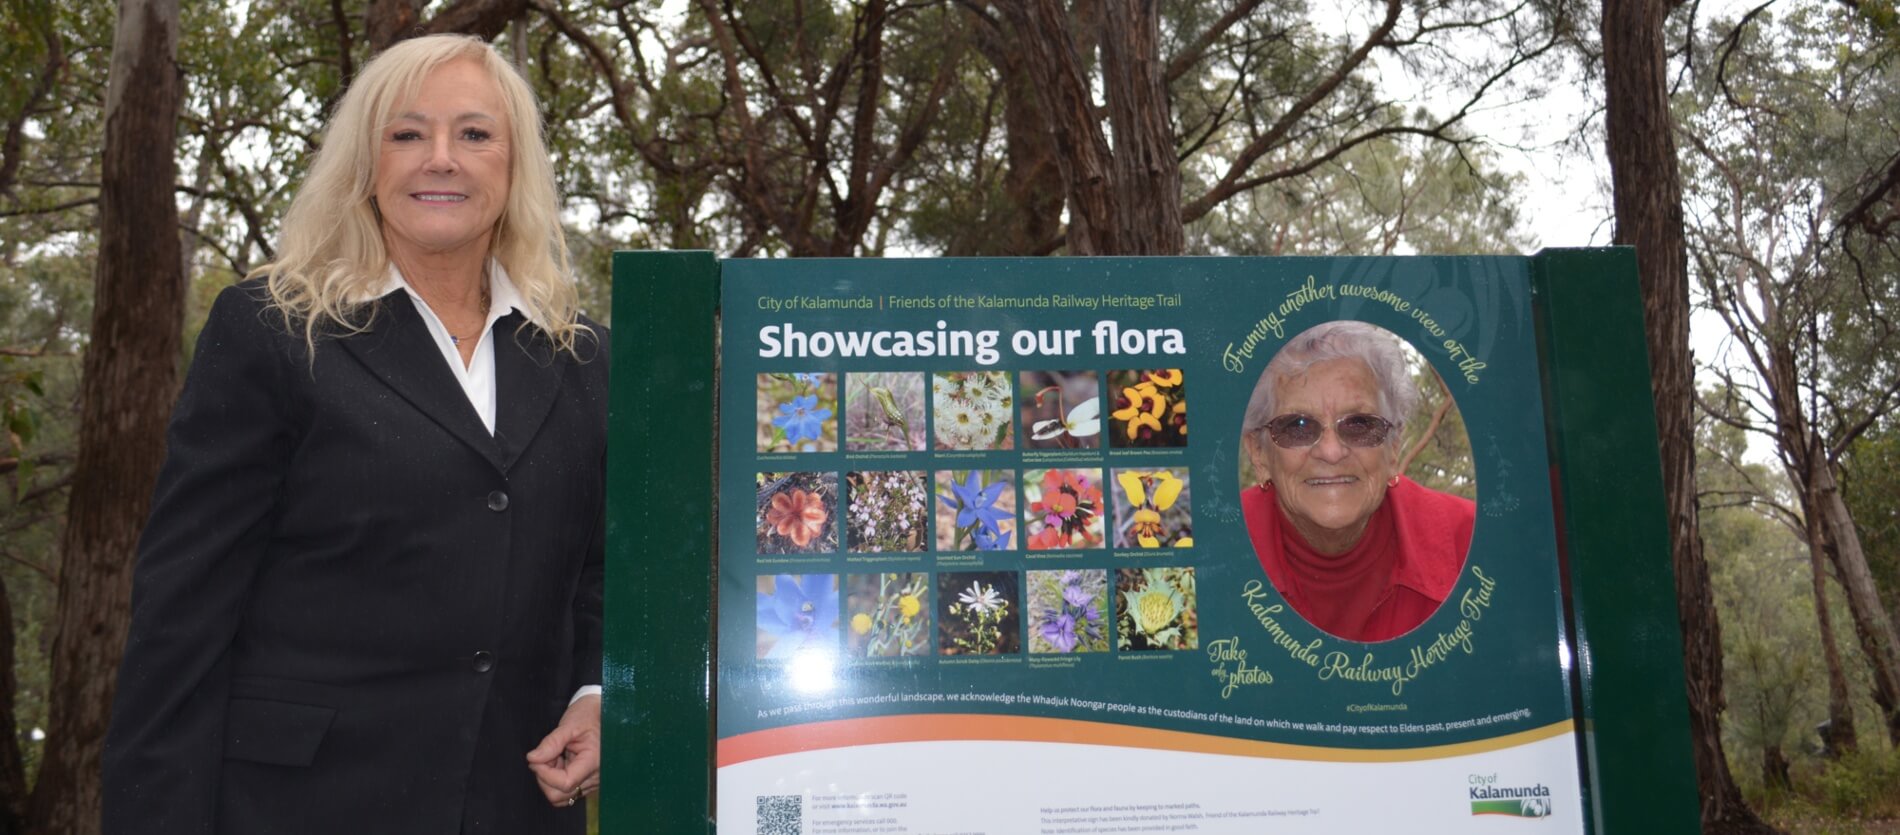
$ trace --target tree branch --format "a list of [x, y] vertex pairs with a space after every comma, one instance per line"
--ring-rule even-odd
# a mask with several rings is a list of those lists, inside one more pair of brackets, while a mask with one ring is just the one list
[[733, 28], [723, 14], [717, 0], [698, 0], [713, 33], [714, 43], [721, 57], [724, 70], [724, 94], [732, 107], [739, 134], [738, 139], [742, 162], [740, 175], [736, 181], [729, 181], [729, 188], [735, 198], [765, 226], [776, 229], [795, 250], [812, 251], [816, 249], [809, 235], [779, 203], [772, 191], [769, 175], [763, 155], [764, 141], [750, 111], [745, 88], [739, 72], [739, 48]]
[[11, 217], [41, 215], [62, 213], [71, 209], [98, 204], [98, 196], [93, 196], [73, 200], [50, 206], [20, 208], [16, 209], [0, 210], [0, 218]]
[[[50, 583], [56, 583], [56, 576], [50, 568], [17, 555], [10, 549], [0, 547], [0, 557], [34, 572]], [[42, 521], [36, 518], [35, 522]]]
[[[339, 90], [346, 89], [354, 78], [353, 46], [352, 29], [349, 18], [343, 7], [343, 0], [331, 0], [332, 21], [337, 33], [339, 85]], [[330, 112], [331, 107], [326, 107], [324, 112]], [[335, 102], [328, 102], [332, 107]]]
[[1858, 420], [1848, 423], [1839, 430], [1838, 436], [1825, 453], [1829, 461], [1838, 461], [1852, 444], [1856, 440], [1890, 412], [1896, 394], [1900, 392], [1900, 379], [1889, 383], [1885, 390], [1881, 391], [1875, 401]]
[[1208, 48], [1237, 23], [1251, 15], [1265, 0], [1239, 0], [1232, 8], [1203, 30], [1199, 36], [1169, 61], [1163, 74], [1164, 83], [1170, 85], [1203, 59]]
[[1406, 473], [1412, 462], [1430, 442], [1453, 404], [1453, 398], [1448, 388], [1435, 368], [1431, 368], [1432, 375], [1444, 396], [1443, 401], [1436, 407], [1428, 424], [1409, 450], [1404, 454], [1397, 469], [1398, 473]]
[[1841, 216], [1840, 225], [1850, 228], [1857, 228], [1869, 235], [1880, 235], [1900, 218], [1900, 212], [1891, 212], [1879, 218], [1873, 217], [1873, 210], [1900, 186], [1900, 154], [1890, 159], [1883, 174], [1876, 186], [1865, 194]]
[[1184, 207], [1182, 213], [1184, 223], [1192, 223], [1221, 202], [1246, 188], [1239, 185], [1240, 179], [1253, 164], [1284, 139], [1297, 123], [1327, 98], [1366, 61], [1373, 49], [1384, 43], [1396, 26], [1402, 9], [1400, 0], [1386, 0], [1385, 17], [1366, 38], [1335, 67], [1332, 73], [1291, 106], [1274, 124], [1240, 151], [1221, 178], [1207, 192]]
[[582, 50], [600, 74], [608, 90], [608, 100], [615, 119], [628, 134], [629, 143], [647, 164], [662, 173], [677, 174], [679, 167], [657, 147], [650, 137], [642, 137], [642, 126], [637, 122], [626, 101], [628, 94], [626, 85], [620, 78], [616, 65], [609, 53], [592, 37], [565, 17], [550, 3], [537, 0], [530, 7], [543, 15], [556, 30]]
[[458, 0], [435, 14], [423, 28], [425, 34], [468, 34], [475, 35], [486, 41], [492, 41], [515, 19], [525, 14], [528, 8], [528, 0]]
[[[73, 453], [68, 451], [44, 453], [30, 458], [30, 462], [36, 467], [64, 463], [71, 463], [74, 459]], [[0, 476], [15, 472], [21, 464], [23, 459], [18, 457], [0, 457]], [[32, 355], [37, 355], [41, 352], [35, 351]]]
[[[1739, 19], [1733, 28], [1724, 39], [1722, 51], [1717, 68], [1717, 81], [1725, 99], [1729, 105], [1737, 110], [1747, 110], [1751, 108], [1742, 104], [1734, 95], [1728, 83], [1727, 70], [1729, 61], [1740, 44], [1741, 37], [1747, 26], [1752, 20], [1766, 11], [1777, 0], [1768, 0], [1752, 9]], [[1783, 115], [1770, 108], [1761, 105], [1759, 109], [1779, 117]]]
[[11, 195], [20, 165], [24, 142], [24, 127], [29, 115], [33, 113], [40, 102], [50, 95], [60, 72], [67, 63], [57, 26], [48, 25], [41, 33], [47, 48], [47, 58], [41, 69], [39, 77], [29, 92], [19, 111], [8, 120], [4, 136], [0, 141], [0, 195]]

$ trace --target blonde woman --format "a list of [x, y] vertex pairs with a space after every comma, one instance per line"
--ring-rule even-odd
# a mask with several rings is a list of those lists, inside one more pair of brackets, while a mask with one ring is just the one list
[[308, 177], [286, 216], [278, 259], [219, 297], [204, 328], [168, 437], [168, 454], [139, 551], [131, 624], [105, 757], [107, 833], [567, 833], [585, 828], [577, 800], [598, 786], [603, 470], [608, 369], [605, 332], [579, 316], [538, 109], [523, 78], [486, 43], [439, 35], [399, 43], [366, 65], [338, 106]]

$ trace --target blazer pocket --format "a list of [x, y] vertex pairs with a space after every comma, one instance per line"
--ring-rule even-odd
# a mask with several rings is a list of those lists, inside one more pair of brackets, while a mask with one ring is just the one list
[[233, 698], [228, 702], [224, 753], [225, 759], [240, 760], [276, 765], [305, 767], [311, 764], [336, 714], [334, 708], [261, 699]]

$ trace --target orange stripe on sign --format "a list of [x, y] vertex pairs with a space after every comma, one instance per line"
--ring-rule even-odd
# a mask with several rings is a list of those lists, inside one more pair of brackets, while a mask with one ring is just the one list
[[721, 739], [716, 746], [719, 767], [798, 752], [905, 742], [966, 741], [1001, 741], [1082, 744], [1288, 760], [1339, 762], [1399, 762], [1433, 760], [1508, 749], [1574, 732], [1574, 721], [1568, 720], [1514, 734], [1454, 744], [1398, 749], [1350, 749], [1268, 742], [1081, 720], [994, 715], [928, 714], [834, 720], [759, 731]]

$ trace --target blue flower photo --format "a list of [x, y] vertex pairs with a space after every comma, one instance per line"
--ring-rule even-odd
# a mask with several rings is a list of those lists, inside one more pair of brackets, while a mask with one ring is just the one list
[[757, 658], [768, 660], [789, 660], [801, 652], [814, 651], [837, 654], [839, 641], [839, 596], [837, 575], [827, 574], [801, 575], [779, 574], [758, 577], [756, 609]]
[[838, 450], [839, 434], [837, 412], [838, 400], [836, 375], [822, 372], [804, 373], [774, 373], [757, 375], [757, 450], [762, 453], [829, 452]]
[[936, 473], [937, 521], [937, 548], [942, 551], [1007, 550], [1017, 547], [1016, 494], [1013, 482], [1013, 472], [1008, 470], [974, 470], [970, 471], [941, 471]]

